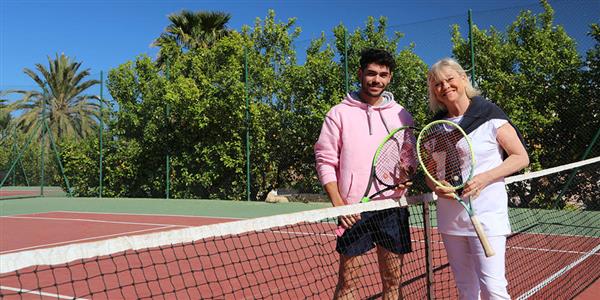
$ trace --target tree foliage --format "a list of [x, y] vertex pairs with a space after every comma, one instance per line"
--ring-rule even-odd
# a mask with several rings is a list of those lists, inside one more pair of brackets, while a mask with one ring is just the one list
[[[477, 85], [487, 97], [504, 109], [522, 133], [528, 145], [533, 170], [561, 165], [580, 160], [600, 126], [598, 119], [600, 106], [597, 99], [597, 55], [598, 44], [588, 52], [587, 62], [583, 61], [576, 49], [576, 43], [565, 31], [561, 25], [554, 24], [554, 11], [547, 1], [542, 0], [543, 13], [536, 15], [529, 11], [522, 11], [504, 33], [493, 27], [485, 31], [475, 27], [473, 33], [475, 46], [476, 76]], [[457, 25], [453, 29], [454, 54], [463, 65], [469, 66], [471, 52], [468, 42], [462, 37]], [[530, 195], [556, 195], [549, 191], [547, 186], [524, 186]], [[534, 203], [523, 203], [529, 205], [552, 206], [553, 204], [539, 197], [530, 197]], [[567, 175], [551, 179], [559, 191], [564, 184]], [[594, 151], [589, 157], [597, 156], [599, 146]]]
[[[163, 197], [165, 192], [166, 154], [170, 155], [172, 196], [180, 198], [210, 198], [245, 199], [246, 185], [246, 131], [250, 131], [251, 199], [264, 199], [271, 189], [289, 187], [305, 192], [321, 191], [314, 169], [313, 145], [318, 136], [325, 113], [344, 97], [344, 65], [335, 58], [344, 53], [340, 43], [346, 30], [342, 24], [335, 28], [336, 40], [330, 45], [324, 37], [313, 40], [307, 50], [305, 64], [298, 65], [293, 43], [300, 33], [294, 19], [278, 22], [273, 10], [263, 19], [257, 18], [253, 28], [244, 27], [240, 33], [233, 31], [217, 40], [209, 47], [201, 47], [169, 57], [169, 68], [164, 70], [148, 57], [142, 56], [111, 71], [109, 75], [108, 88], [119, 107], [110, 126], [110, 134], [115, 137], [107, 143], [105, 153], [106, 195], [137, 197]], [[397, 53], [399, 66], [394, 88], [399, 93], [398, 100], [414, 106], [426, 95], [424, 86], [413, 88], [412, 83], [423, 82], [427, 66], [408, 48]], [[377, 22], [370, 18], [364, 29], [357, 29], [348, 41], [353, 61], [350, 67], [355, 70], [358, 66], [357, 56], [363, 48], [371, 46], [383, 47], [395, 53], [399, 32], [392, 41], [387, 37], [385, 17]], [[72, 165], [65, 167], [88, 186], [95, 186], [94, 177], [78, 176], [76, 166], [90, 166], [86, 159], [94, 155], [78, 155], [75, 150], [92, 152], [94, 147], [67, 147]], [[250, 101], [250, 121], [246, 123], [246, 96]], [[76, 190], [82, 195], [95, 192], [91, 187]], [[245, 77], [245, 64], [248, 68], [248, 82]], [[351, 81], [357, 81], [354, 71]]]
[[11, 110], [22, 113], [13, 121], [27, 133], [37, 134], [33, 130], [41, 130], [42, 126], [38, 126], [40, 121], [45, 120], [49, 125], [52, 134], [56, 140], [69, 139], [79, 139], [96, 133], [98, 128], [99, 104], [97, 96], [84, 94], [87, 89], [100, 82], [96, 80], [85, 80], [90, 74], [89, 69], [79, 71], [82, 62], [77, 62], [63, 54], [52, 59], [48, 56], [48, 68], [40, 64], [36, 64], [36, 69], [40, 74], [26, 67], [24, 71], [38, 86], [38, 90], [16, 90], [6, 91], [6, 93], [13, 93], [23, 96], [11, 105]]
[[167, 58], [178, 55], [184, 51], [194, 50], [195, 49], [212, 47], [214, 43], [230, 33], [226, 26], [231, 17], [229, 13], [219, 12], [201, 11], [195, 12], [187, 10], [182, 10], [182, 12], [170, 14], [168, 17], [171, 23], [167, 27], [163, 33], [155, 40], [154, 45], [160, 47], [159, 55], [157, 61], [159, 65], [165, 63]]
[[7, 106], [7, 102], [9, 102], [5, 99], [1, 99], [0, 97], [0, 140], [2, 140], [7, 136], [8, 132], [8, 128], [12, 118], [11, 119], [10, 111]]
[[[528, 144], [534, 168], [553, 166], [570, 162], [580, 159], [582, 151], [590, 140], [591, 133], [594, 127], [594, 110], [583, 93], [587, 90], [582, 84], [582, 61], [578, 54], [575, 41], [569, 37], [562, 26], [554, 24], [554, 11], [546, 1], [541, 1], [545, 11], [537, 16], [530, 11], [523, 11], [504, 33], [492, 27], [488, 30], [474, 29], [473, 33], [475, 45], [476, 76], [477, 84], [486, 96], [504, 109], [524, 135]], [[456, 25], [453, 32], [454, 54], [465, 67], [470, 65], [470, 53], [468, 41], [461, 36], [459, 29]], [[576, 127], [580, 130], [568, 130], [569, 127]]]
[[[216, 198], [241, 200], [246, 198], [246, 134], [250, 135], [251, 200], [262, 200], [271, 189], [293, 188], [302, 192], [318, 192], [321, 188], [315, 174], [313, 148], [326, 112], [344, 97], [347, 64], [349, 88], [356, 89], [359, 54], [366, 47], [384, 48], [394, 53], [398, 65], [390, 87], [397, 101], [412, 113], [418, 125], [424, 125], [431, 116], [427, 109], [426, 64], [413, 51], [413, 44], [401, 50], [397, 45], [404, 35], [399, 32], [388, 32], [386, 18], [368, 18], [363, 28], [357, 28], [350, 32], [342, 23], [333, 29], [333, 40], [327, 40], [324, 35], [311, 41], [306, 50], [304, 64], [299, 64], [294, 44], [301, 31], [293, 19], [278, 21], [274, 11], [269, 11], [264, 19], [257, 18], [255, 24], [211, 40], [210, 46], [195, 47], [175, 43], [161, 45], [161, 59], [155, 60], [143, 55], [112, 70], [109, 75], [108, 87], [119, 108], [111, 118], [105, 152], [105, 195], [127, 197], [165, 197], [166, 175], [170, 178], [172, 196], [178, 198]], [[599, 63], [598, 26], [592, 24], [590, 34], [598, 41], [583, 60], [577, 53], [574, 40], [560, 26], [553, 23], [554, 13], [547, 1], [541, 1], [544, 11], [538, 15], [523, 10], [506, 30], [474, 28], [477, 85], [485, 95], [504, 109], [522, 132], [529, 147], [534, 169], [562, 164], [578, 160], [598, 125], [598, 67]], [[94, 153], [97, 141], [87, 139], [66, 147], [64, 158], [70, 162], [67, 168], [82, 186], [77, 190], [80, 195], [94, 193], [95, 177], [86, 175], [95, 167], [88, 160]], [[452, 31], [453, 54], [466, 69], [470, 67], [470, 47], [456, 25]], [[166, 155], [170, 157], [170, 173], [166, 174]], [[173, 34], [167, 32], [173, 43], [177, 40]], [[250, 119], [246, 120], [248, 98]]]

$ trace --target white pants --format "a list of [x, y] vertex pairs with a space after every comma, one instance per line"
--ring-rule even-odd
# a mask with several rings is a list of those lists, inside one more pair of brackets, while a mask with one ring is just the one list
[[490, 243], [496, 254], [491, 257], [487, 258], [477, 236], [459, 236], [442, 234], [442, 238], [446, 249], [449, 261], [459, 293], [459, 298], [465, 300], [486, 299], [510, 299], [507, 289], [507, 281], [505, 275], [505, 260], [506, 236], [498, 236], [488, 237]]

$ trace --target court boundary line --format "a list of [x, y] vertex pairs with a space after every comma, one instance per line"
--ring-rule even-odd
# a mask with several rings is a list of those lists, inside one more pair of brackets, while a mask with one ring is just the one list
[[77, 211], [53, 210], [54, 211], [28, 213], [0, 216], [0, 218], [4, 217], [13, 216], [24, 216], [38, 214], [51, 213], [55, 212], [60, 213], [88, 214], [99, 214], [99, 215], [103, 214], [126, 215], [131, 215], [154, 216], [177, 217], [189, 217], [191, 218], [196, 217], [205, 218], [226, 219], [241, 220], [255, 218], [253, 217], [246, 218], [234, 217], [211, 216], [203, 215], [188, 215], [166, 214], [139, 213], [132, 212], [128, 213], [120, 212], [113, 212], [115, 213], [107, 212], [99, 212]]
[[[48, 212], [44, 212], [29, 214], [2, 216], [0, 216], [0, 219], [19, 219], [42, 220], [76, 222], [100, 223], [120, 225], [153, 226], [153, 228], [144, 229], [129, 231], [124, 231], [120, 233], [101, 235], [52, 243], [39, 244], [34, 246], [32, 246], [0, 251], [0, 255], [8, 254], [21, 251], [41, 249], [56, 246], [60, 246], [79, 243], [83, 241], [103, 240], [109, 238], [155, 231], [167, 231], [171, 229], [182, 228], [187, 228], [199, 226], [205, 226], [203, 225], [186, 225], [158, 223], [133, 222], [127, 221], [113, 221], [105, 220], [85, 219], [73, 218], [51, 217], [37, 216], [40, 215], [58, 213], [73, 213], [69, 211], [50, 211]], [[180, 217], [178, 215], [143, 215], [146, 216]], [[120, 216], [126, 215], [135, 217], [139, 214], [113, 214]], [[208, 217], [198, 216], [183, 216], [186, 217], [194, 217], [206, 219]], [[98, 215], [112, 215], [111, 213], [103, 212]], [[75, 212], [75, 214], [87, 214], [84, 212]], [[222, 217], [224, 218], [215, 218], [225, 220], [229, 218]]]
[[129, 234], [137, 234], [154, 230], [163, 231], [172, 227], [180, 227], [187, 228], [183, 225], [173, 225], [171, 226], [165, 226], [161, 227], [138, 230], [112, 234], [78, 239], [60, 242], [54, 243], [44, 244], [28, 247], [22, 248], [6, 251], [0, 251], [0, 255], [6, 255], [17, 252], [22, 251], [32, 251], [44, 249], [48, 248], [48, 246], [66, 246], [74, 244], [78, 244], [79, 242], [97, 239], [100, 241], [109, 237], [117, 237]]
[[517, 298], [517, 300], [523, 300], [527, 299], [555, 280], [557, 278], [572, 269], [591, 256], [596, 254], [600, 249], [600, 243], [594, 249], [578, 259], [572, 263], [564, 267], [531, 289]]
[[37, 295], [42, 296], [52, 297], [60, 299], [82, 300], [88, 300], [85, 298], [77, 298], [72, 296], [68, 296], [64, 295], [45, 292], [33, 290], [23, 289], [16, 288], [8, 286], [4, 286], [0, 285], [0, 289], [1, 289], [18, 292], [21, 293]]
[[113, 212], [115, 213], [107, 212], [94, 212], [72, 211], [68, 211], [58, 210], [53, 212], [67, 213], [84, 214], [97, 214], [102, 215], [106, 214], [123, 215], [131, 215], [154, 216], [177, 217], [196, 218], [194, 217], [204, 218], [227, 219], [231, 219], [238, 220], [249, 219], [253, 217], [246, 218], [234, 217], [215, 216], [201, 215], [188, 215], [166, 214], [140, 213], [130, 212], [132, 213], [122, 212]]
[[[507, 249], [511, 249], [525, 251], [537, 251], [553, 253], [570, 254], [587, 254], [590, 253], [585, 251], [569, 250], [565, 250], [546, 248], [525, 247], [523, 247], [507, 246]], [[591, 255], [598, 255], [595, 253]]]
[[173, 224], [153, 223], [133, 222], [123, 221], [119, 221], [97, 220], [91, 219], [69, 218], [64, 218], [56, 217], [58, 218], [48, 217], [37, 217], [17, 216], [19, 217], [13, 216], [4, 216], [1, 218], [14, 219], [25, 219], [42, 220], [65, 221], [87, 222], [96, 223], [104, 223], [117, 224], [130, 225], [153, 226], [176, 226], [191, 227], [194, 225], [179, 225]]

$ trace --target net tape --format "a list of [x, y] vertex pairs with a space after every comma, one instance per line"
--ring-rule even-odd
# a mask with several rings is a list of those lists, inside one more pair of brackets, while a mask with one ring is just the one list
[[126, 236], [100, 241], [77, 244], [77, 248], [70, 245], [4, 254], [0, 256], [0, 274], [36, 265], [53, 265], [66, 263], [75, 260], [107, 255], [124, 251], [158, 247], [166, 245], [189, 242], [206, 238], [240, 234], [246, 232], [263, 230], [303, 222], [317, 222], [321, 220], [336, 218], [341, 215], [355, 214], [365, 211], [379, 210], [401, 206], [405, 206], [435, 199], [432, 194], [423, 194], [425, 195], [413, 196], [408, 198], [404, 197], [397, 202], [390, 199], [337, 207], [326, 208], [315, 211], [304, 211], [295, 213], [255, 218], [223, 223], [213, 224], [141, 235]]

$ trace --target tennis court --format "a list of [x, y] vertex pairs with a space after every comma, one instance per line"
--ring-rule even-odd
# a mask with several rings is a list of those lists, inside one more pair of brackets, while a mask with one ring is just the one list
[[[337, 258], [334, 232], [336, 215], [347, 213], [336, 208], [318, 208], [296, 203], [276, 204], [196, 200], [36, 198], [8, 200], [2, 202], [3, 213], [12, 213], [2, 217], [1, 245], [3, 274], [0, 278], [3, 299], [169, 299], [300, 298], [329, 299], [333, 293], [337, 277]], [[514, 208], [510, 211], [515, 234], [509, 238], [507, 256], [509, 291], [514, 298], [548, 299], [560, 295], [576, 295], [597, 280], [600, 263], [600, 215], [596, 212], [572, 212], [542, 211]], [[434, 202], [430, 195], [410, 198], [413, 252], [405, 259], [403, 289], [406, 299], [455, 299], [457, 295], [448, 264], [433, 218], [429, 234], [425, 231], [423, 203]], [[371, 253], [366, 257], [359, 298], [374, 299], [379, 297], [380, 286], [375, 256]], [[4, 269], [14, 262], [18, 271], [4, 273]], [[53, 265], [28, 266], [47, 259], [51, 261]], [[397, 205], [392, 201], [377, 201], [376, 205]], [[190, 212], [204, 213], [209, 216], [189, 216]], [[347, 207], [346, 209], [379, 209], [383, 208]], [[532, 217], [542, 222], [531, 223]], [[40, 212], [24, 213], [27, 209]], [[80, 211], [65, 211], [65, 207]]]
[[[397, 207], [395, 201], [377, 201], [364, 205], [330, 208], [328, 203], [261, 203], [273, 190], [291, 190], [312, 195], [322, 190], [314, 166], [314, 145], [326, 113], [344, 95], [363, 84], [357, 73], [360, 51], [371, 46], [391, 51], [399, 67], [388, 90], [413, 117], [416, 125], [425, 124], [431, 116], [428, 109], [427, 69], [431, 62], [447, 55], [464, 65], [474, 86], [511, 118], [527, 143], [531, 170], [544, 170], [507, 179], [512, 233], [508, 238], [506, 267], [510, 294], [516, 299], [571, 299], [591, 290], [600, 299], [600, 175], [597, 141], [600, 135], [598, 98], [600, 50], [596, 17], [589, 19], [587, 6], [557, 1], [506, 5], [489, 10], [473, 9], [452, 16], [441, 14], [427, 20], [405, 20], [387, 10], [377, 18], [369, 8], [362, 12], [368, 20], [355, 27], [357, 18], [340, 17], [329, 34], [322, 30], [310, 40], [300, 36], [302, 18], [283, 20], [271, 9], [240, 30], [225, 25], [230, 16], [224, 12], [218, 36], [195, 26], [192, 17], [204, 18], [204, 12], [173, 10], [165, 31], [153, 33], [157, 56], [127, 52], [131, 60], [117, 62], [112, 70], [93, 70], [67, 53], [48, 58], [48, 69], [42, 64], [20, 66], [33, 81], [27, 84], [4, 82], [0, 107], [0, 299], [331, 299], [337, 279], [338, 267], [334, 229], [340, 216]], [[405, 255], [402, 282], [405, 299], [457, 299], [457, 289], [437, 227], [438, 203], [420, 177], [409, 192], [412, 253]], [[376, 254], [365, 254], [356, 299], [382, 299]], [[97, 22], [99, 28], [108, 28], [109, 22]], [[574, 161], [579, 164], [547, 169]], [[87, 31], [82, 36], [101, 34]], [[233, 200], [199, 200], [193, 198]]]
[[56, 186], [47, 186], [43, 187], [39, 186], [4, 186], [0, 188], [0, 200], [13, 199], [18, 198], [41, 197], [64, 197], [68, 194], [60, 187]]

